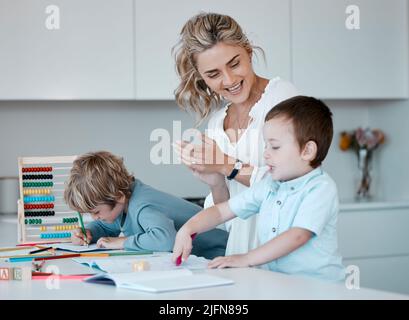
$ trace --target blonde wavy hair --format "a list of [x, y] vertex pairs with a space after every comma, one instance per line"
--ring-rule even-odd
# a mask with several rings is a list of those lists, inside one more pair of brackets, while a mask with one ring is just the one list
[[85, 154], [77, 158], [74, 162], [64, 192], [64, 199], [70, 208], [82, 213], [89, 212], [99, 205], [110, 205], [112, 209], [119, 198], [125, 195], [126, 199], [129, 199], [131, 195], [131, 185], [135, 180], [134, 176], [128, 173], [122, 158], [118, 157], [107, 151], [100, 151]]
[[172, 50], [175, 57], [177, 74], [179, 75], [181, 82], [174, 92], [177, 103], [183, 111], [194, 111], [198, 116], [200, 122], [206, 118], [210, 113], [214, 105], [219, 106], [222, 98], [219, 94], [212, 92], [200, 75], [196, 65], [196, 55], [208, 49], [221, 42], [231, 45], [241, 46], [251, 55], [255, 49], [261, 51], [264, 57], [264, 53], [262, 49], [251, 44], [239, 25], [234, 19], [229, 16], [215, 13], [200, 13], [187, 21], [180, 32], [180, 40]]

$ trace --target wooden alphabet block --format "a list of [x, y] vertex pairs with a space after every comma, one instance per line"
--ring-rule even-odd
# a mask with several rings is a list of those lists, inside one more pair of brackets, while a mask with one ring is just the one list
[[13, 270], [13, 279], [16, 280], [22, 281], [31, 280], [32, 274], [31, 268], [27, 267], [14, 267]]
[[133, 272], [148, 271], [150, 269], [150, 265], [148, 261], [140, 260], [141, 261], [136, 261], [132, 263], [132, 270]]
[[6, 268], [2, 267], [1, 269], [0, 267], [0, 280], [10, 280], [11, 275], [10, 274], [10, 268]]

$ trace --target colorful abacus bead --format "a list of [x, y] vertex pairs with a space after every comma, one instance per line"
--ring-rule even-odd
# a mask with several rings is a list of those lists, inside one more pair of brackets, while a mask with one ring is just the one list
[[24, 208], [25, 210], [38, 209], [52, 209], [54, 208], [54, 204], [50, 203], [48, 204], [24, 204]]
[[47, 189], [43, 188], [44, 189], [24, 189], [23, 192], [24, 195], [28, 195], [43, 194], [51, 194], [51, 189]]
[[50, 202], [55, 201], [55, 197], [53, 196], [25, 196], [24, 199], [24, 203], [39, 202]]
[[23, 174], [22, 177], [23, 180], [51, 180], [53, 179], [53, 175], [51, 174], [32, 174]]
[[60, 238], [66, 238], [71, 237], [71, 233], [69, 232], [66, 232], [62, 233], [43, 233], [40, 235], [41, 239], [45, 239]]
[[40, 224], [42, 223], [42, 219], [26, 219], [27, 223], [25, 224]]
[[24, 188], [39, 187], [53, 187], [53, 182], [23, 182], [23, 186]]
[[52, 171], [52, 167], [25, 167], [27, 168], [22, 168], [22, 172], [24, 173], [27, 172], [50, 172]]
[[26, 212], [23, 214], [27, 217], [31, 217], [46, 216], [53, 216], [55, 215], [55, 211], [35, 211], [33, 212]]
[[62, 223], [73, 223], [78, 222], [78, 218], [63, 218], [62, 221]]
[[55, 226], [54, 229], [56, 231], [68, 230], [72, 230], [78, 228], [78, 226], [76, 225], [66, 225], [64, 226]]
[[45, 226], [41, 226], [40, 229], [40, 231], [47, 231], [47, 227]]

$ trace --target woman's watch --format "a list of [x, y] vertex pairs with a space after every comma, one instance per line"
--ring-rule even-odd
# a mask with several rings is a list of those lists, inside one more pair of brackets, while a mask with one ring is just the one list
[[234, 163], [234, 167], [232, 171], [228, 177], [227, 175], [227, 179], [230, 180], [234, 179], [238, 173], [241, 168], [242, 168], [243, 164], [240, 160], [236, 160], [235, 165]]

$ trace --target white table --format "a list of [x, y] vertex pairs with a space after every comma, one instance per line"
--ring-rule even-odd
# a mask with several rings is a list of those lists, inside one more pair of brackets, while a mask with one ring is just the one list
[[[15, 299], [95, 299], [99, 300], [108, 299], [127, 299], [184, 300], [219, 300], [290, 299], [409, 299], [408, 296], [368, 289], [349, 289], [342, 283], [330, 283], [312, 278], [287, 275], [254, 268], [234, 268], [218, 270], [206, 270], [205, 272], [234, 280], [233, 285], [157, 294], [142, 293], [134, 290], [120, 289], [113, 286], [86, 283], [76, 280], [60, 280], [58, 289], [48, 289], [45, 280], [34, 280], [25, 282], [15, 281], [0, 281], [0, 300]], [[0, 217], [0, 246], [6, 246], [15, 245], [16, 237], [16, 230], [15, 217]], [[53, 263], [60, 267], [62, 273], [66, 270], [72, 270], [80, 272], [87, 272], [88, 268], [81, 266], [70, 260], [54, 260]]]

